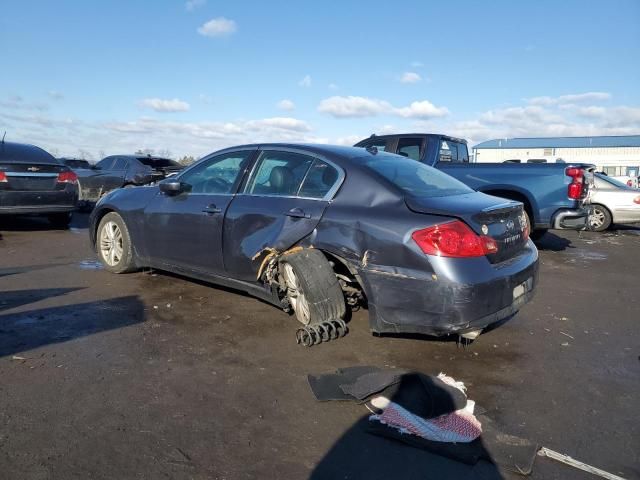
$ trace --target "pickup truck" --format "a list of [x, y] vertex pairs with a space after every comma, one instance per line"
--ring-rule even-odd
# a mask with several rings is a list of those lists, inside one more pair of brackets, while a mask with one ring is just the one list
[[492, 195], [522, 202], [530, 224], [532, 238], [539, 239], [549, 229], [559, 229], [581, 230], [588, 227], [589, 206], [587, 201], [589, 190], [593, 184], [594, 165], [579, 163], [470, 163], [466, 140], [438, 134], [394, 134], [392, 135], [374, 135], [357, 143], [355, 147], [361, 147], [394, 153], [411, 158], [443, 171], [474, 189]]

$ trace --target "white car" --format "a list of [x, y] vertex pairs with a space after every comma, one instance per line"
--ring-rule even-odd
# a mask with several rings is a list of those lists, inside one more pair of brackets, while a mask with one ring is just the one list
[[640, 223], [640, 190], [628, 186], [616, 179], [596, 172], [595, 177], [595, 188], [591, 190], [590, 198], [590, 202], [592, 206], [592, 213], [589, 220], [591, 229], [597, 231], [604, 231], [613, 223], [619, 224]]
[[639, 182], [638, 177], [624, 176], [611, 176], [613, 177], [608, 177], [619, 181], [620, 182], [627, 185], [628, 187], [637, 188], [639, 187]]

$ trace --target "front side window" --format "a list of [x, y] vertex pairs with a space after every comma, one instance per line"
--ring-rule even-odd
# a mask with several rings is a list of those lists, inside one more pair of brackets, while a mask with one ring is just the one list
[[112, 168], [114, 170], [126, 170], [128, 162], [126, 158], [122, 157], [117, 157]]
[[388, 154], [377, 154], [364, 162], [367, 167], [393, 184], [408, 194], [418, 197], [438, 197], [464, 194], [474, 192], [468, 186], [448, 175], [436, 169], [410, 159]]
[[296, 196], [306, 176], [314, 161], [313, 157], [297, 153], [276, 151], [264, 151], [261, 156], [249, 182], [245, 190], [245, 193], [256, 195], [283, 196]]
[[423, 139], [419, 138], [401, 138], [398, 143], [397, 153], [402, 156], [408, 157], [414, 160], [419, 161], [421, 158]]
[[457, 145], [458, 157], [458, 161], [461, 162], [469, 162], [468, 151], [467, 145], [463, 143], [458, 143]]
[[252, 152], [250, 151], [242, 151], [223, 154], [204, 161], [180, 176], [180, 181], [188, 185], [188, 189], [191, 193], [198, 194], [228, 194], [233, 193], [233, 188], [236, 182], [243, 171], [247, 161]]

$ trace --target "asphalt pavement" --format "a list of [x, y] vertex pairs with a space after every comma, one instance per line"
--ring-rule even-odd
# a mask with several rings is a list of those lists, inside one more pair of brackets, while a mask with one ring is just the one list
[[[307, 383], [307, 375], [355, 365], [404, 367], [432, 374], [445, 373], [467, 384], [469, 396], [484, 408], [499, 428], [628, 479], [640, 478], [640, 274], [640, 230], [630, 227], [602, 234], [569, 232], [550, 234], [540, 243], [541, 269], [536, 297], [512, 320], [486, 333], [466, 348], [454, 340], [423, 337], [373, 337], [368, 330], [366, 310], [354, 313], [347, 337], [309, 348], [295, 345], [296, 319], [248, 295], [153, 270], [118, 276], [102, 270], [89, 246], [86, 215], [78, 215], [69, 230], [52, 230], [44, 220], [32, 219], [0, 223], [0, 479], [217, 479], [310, 478], [371, 479], [520, 478], [484, 462], [472, 467], [365, 433], [368, 410], [351, 402], [316, 402]], [[596, 478], [545, 458], [537, 458], [531, 479], [569, 479]]]

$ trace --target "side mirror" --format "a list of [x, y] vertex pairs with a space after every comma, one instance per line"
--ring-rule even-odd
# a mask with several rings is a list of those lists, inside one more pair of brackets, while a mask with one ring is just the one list
[[159, 187], [160, 191], [168, 195], [176, 195], [180, 193], [184, 190], [184, 185], [180, 181], [173, 179], [168, 180], [170, 181], [164, 180], [159, 183]]

